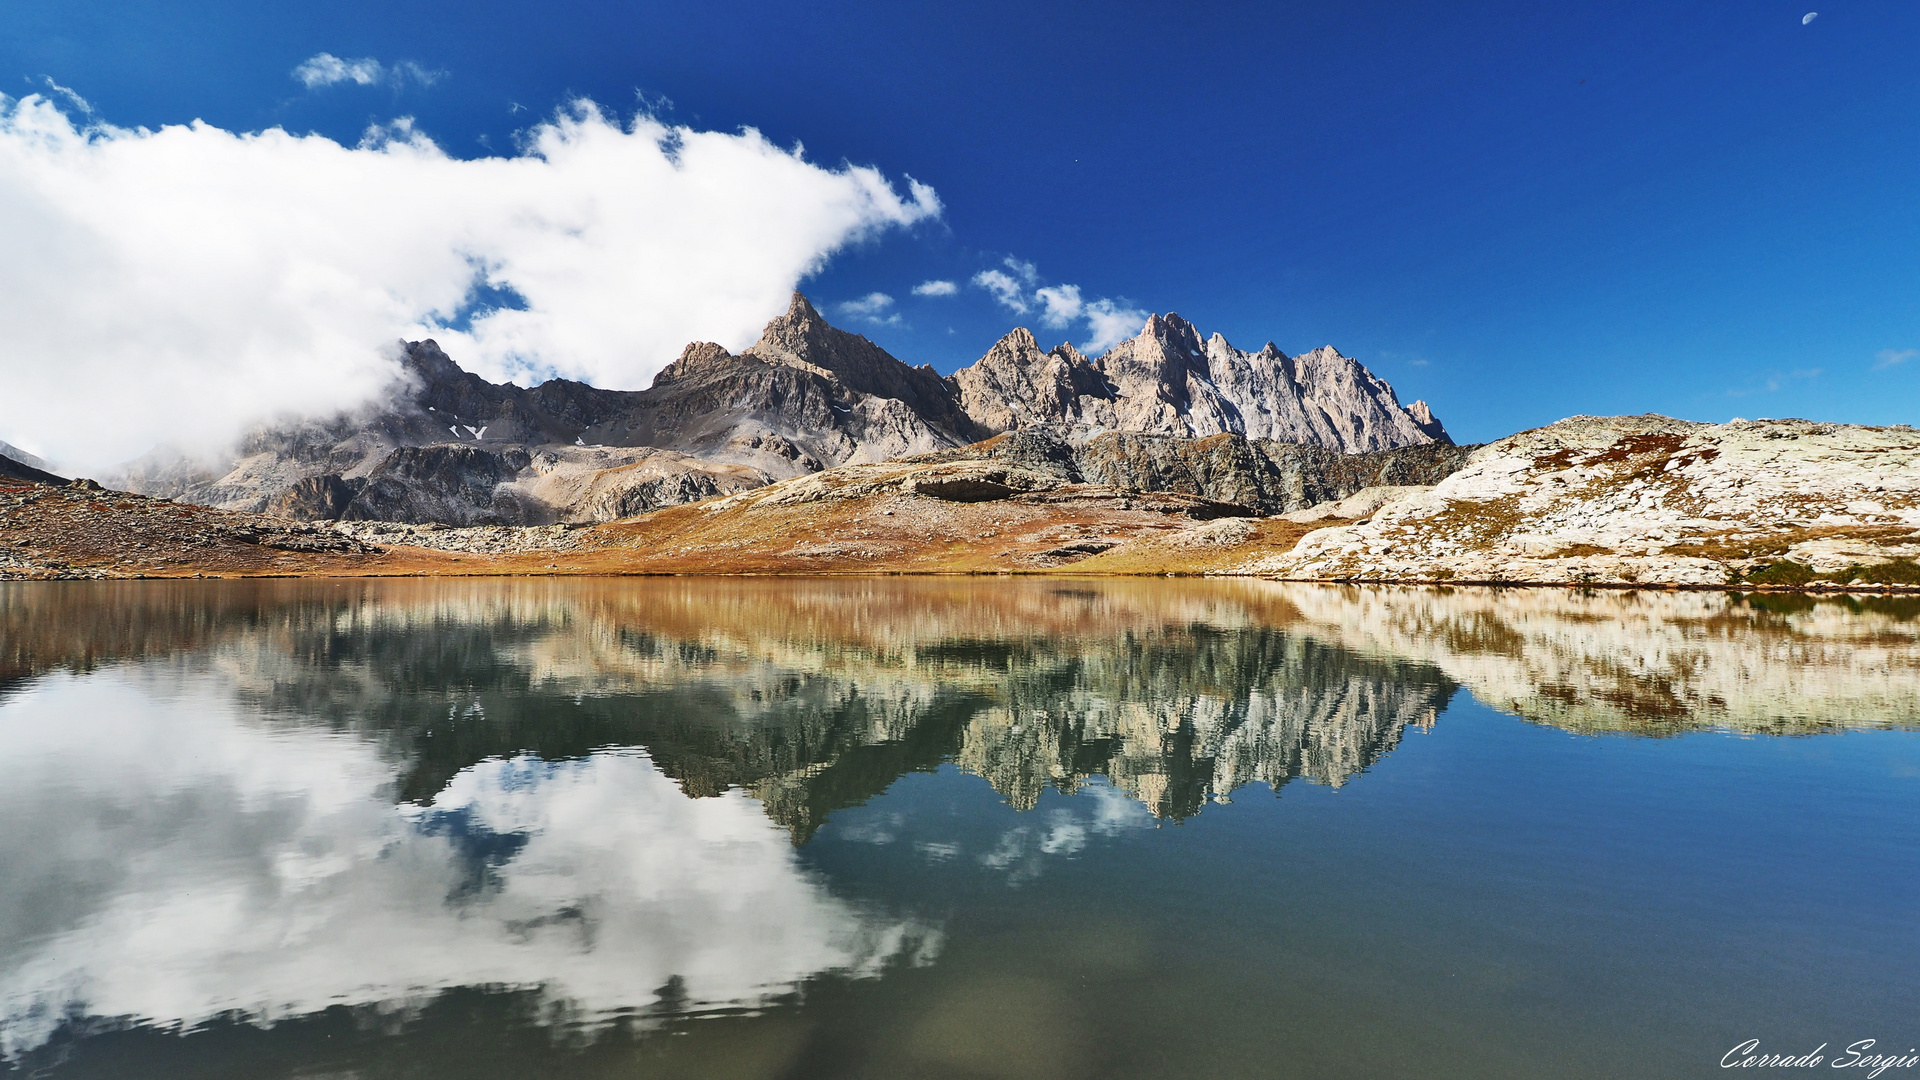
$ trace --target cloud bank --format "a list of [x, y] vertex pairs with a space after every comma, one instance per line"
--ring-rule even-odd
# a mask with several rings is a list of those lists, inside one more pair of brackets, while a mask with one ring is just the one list
[[1025, 315], [1038, 309], [1040, 325], [1050, 329], [1064, 329], [1077, 323], [1084, 325], [1089, 338], [1079, 347], [1085, 352], [1097, 354], [1138, 333], [1150, 313], [1132, 307], [1123, 300], [1104, 298], [1089, 301], [1083, 298], [1079, 286], [1070, 284], [1038, 287], [1039, 275], [1034, 264], [1009, 256], [1003, 261], [1002, 268], [991, 268], [975, 275], [971, 282], [992, 295], [996, 301], [1017, 315]]
[[[386, 387], [399, 369], [386, 351], [400, 337], [435, 336], [462, 365], [494, 380], [564, 375], [612, 388], [640, 388], [691, 339], [744, 348], [793, 289], [841, 247], [941, 213], [934, 191], [908, 178], [904, 194], [873, 167], [824, 168], [748, 129], [731, 135], [668, 126], [645, 114], [624, 123], [583, 100], [527, 131], [517, 156], [453, 159], [404, 120], [370, 132], [356, 147], [278, 129], [238, 134], [199, 122], [150, 130], [77, 122], [47, 97], [0, 98], [0, 253], [0, 438], [66, 466], [105, 467], [191, 433], [205, 450], [228, 444], [247, 424], [289, 413], [317, 414], [355, 407]], [[481, 307], [487, 296], [520, 298], [514, 307]]]

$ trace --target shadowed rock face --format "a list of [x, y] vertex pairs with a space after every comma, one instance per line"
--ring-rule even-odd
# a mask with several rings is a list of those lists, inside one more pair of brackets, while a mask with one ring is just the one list
[[1371, 486], [1432, 486], [1461, 467], [1474, 448], [1438, 442], [1360, 454], [1346, 454], [1316, 446], [1248, 439], [1232, 434], [1194, 440], [1161, 435], [1106, 433], [1077, 444], [1069, 441], [1059, 428], [1037, 428], [1012, 432], [974, 446], [927, 456], [928, 461], [998, 460], [1073, 483], [1085, 483], [1129, 491], [1178, 493], [1243, 506], [1262, 515], [1285, 513], [1351, 496]]
[[[1205, 341], [1179, 316], [1153, 317], [1138, 337], [1091, 361], [1067, 344], [1042, 353], [1030, 332], [1017, 329], [978, 362], [949, 378], [902, 363], [865, 338], [831, 326], [797, 293], [787, 313], [769, 322], [759, 341], [738, 356], [713, 343], [693, 343], [643, 391], [612, 391], [558, 378], [531, 389], [488, 382], [461, 369], [432, 340], [406, 344], [401, 357], [405, 377], [388, 402], [363, 414], [287, 424], [253, 432], [222, 471], [158, 452], [134, 463], [115, 482], [131, 490], [235, 510], [320, 519], [506, 524], [603, 521], [833, 468], [961, 447], [999, 432], [1044, 427], [1077, 444], [1115, 431], [1184, 438], [1220, 435], [1296, 442], [1337, 453], [1445, 443], [1446, 435], [1421, 402], [1403, 410], [1386, 384], [1329, 348], [1289, 360], [1270, 345], [1255, 355], [1235, 350], [1217, 335]], [[1103, 451], [1105, 458], [1133, 458], [1126, 472], [1142, 490], [1244, 489], [1252, 505], [1294, 508], [1295, 500], [1266, 497], [1256, 481], [1188, 479], [1188, 472], [1242, 476], [1261, 469], [1256, 455], [1237, 466], [1196, 464], [1224, 453], [1212, 447], [1155, 456], [1134, 448]], [[1329, 468], [1323, 455], [1286, 468]], [[1151, 467], [1178, 458], [1177, 476]]]

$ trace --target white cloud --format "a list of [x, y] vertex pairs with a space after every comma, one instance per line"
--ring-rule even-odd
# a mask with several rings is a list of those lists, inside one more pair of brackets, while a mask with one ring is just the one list
[[1887, 349], [1878, 352], [1876, 362], [1873, 366], [1874, 370], [1880, 370], [1900, 365], [1916, 358], [1920, 358], [1920, 349], [1905, 349], [1899, 350]]
[[989, 291], [999, 303], [1020, 314], [1026, 313], [1029, 309], [1023, 295], [1021, 284], [1005, 273], [998, 270], [988, 270], [977, 273], [972, 280], [974, 284]]
[[1123, 302], [1104, 298], [1087, 304], [1082, 314], [1088, 325], [1089, 336], [1080, 348], [1089, 353], [1100, 353], [1141, 332], [1150, 314], [1147, 310], [1125, 306]]
[[[104, 467], [192, 434], [209, 450], [227, 443], [248, 424], [282, 413], [321, 413], [353, 407], [386, 388], [398, 368], [383, 352], [396, 338], [434, 336], [460, 364], [493, 380], [563, 375], [611, 388], [641, 388], [692, 339], [742, 348], [786, 305], [792, 289], [844, 245], [940, 214], [933, 190], [909, 178], [904, 195], [874, 167], [823, 168], [749, 130], [725, 134], [668, 126], [645, 114], [624, 125], [585, 101], [528, 130], [518, 156], [455, 160], [402, 120], [349, 147], [317, 135], [230, 132], [201, 122], [152, 130], [77, 124], [47, 98], [0, 99], [0, 360], [0, 438], [67, 466]], [[514, 291], [526, 308], [475, 313], [467, 330], [451, 330], [477, 283]]]
[[382, 81], [385, 76], [384, 66], [372, 58], [346, 60], [323, 51], [305, 61], [293, 70], [293, 77], [311, 89], [349, 81], [362, 85], [371, 85]]
[[1042, 305], [1041, 321], [1047, 327], [1056, 329], [1065, 327], [1083, 313], [1084, 305], [1077, 285], [1061, 285], [1041, 288], [1035, 291], [1035, 297]]
[[292, 76], [310, 90], [347, 82], [365, 86], [386, 82], [397, 86], [409, 81], [428, 86], [443, 76], [444, 72], [430, 70], [408, 60], [387, 67], [375, 58], [344, 59], [322, 51], [293, 69]]
[[837, 310], [843, 315], [879, 325], [898, 325], [901, 321], [898, 313], [888, 314], [889, 310], [895, 303], [892, 297], [877, 291], [855, 300], [843, 302], [837, 305]]
[[918, 296], [931, 297], [955, 295], [958, 291], [958, 286], [954, 281], [937, 279], [926, 281], [913, 288], [912, 293]]
[[1047, 328], [1059, 329], [1084, 322], [1089, 337], [1080, 347], [1087, 353], [1101, 353], [1139, 332], [1150, 313], [1130, 306], [1123, 300], [1108, 299], [1084, 300], [1079, 285], [1062, 284], [1031, 289], [1039, 277], [1034, 264], [1009, 257], [1002, 261], [1007, 270], [990, 269], [975, 275], [972, 283], [987, 290], [1002, 305], [1017, 314], [1027, 314], [1037, 304], [1040, 308], [1040, 323]]

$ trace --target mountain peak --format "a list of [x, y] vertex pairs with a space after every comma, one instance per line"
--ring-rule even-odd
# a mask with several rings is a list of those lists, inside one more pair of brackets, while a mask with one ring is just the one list
[[797, 290], [792, 295], [789, 308], [785, 317], [790, 320], [799, 321], [805, 320], [818, 321], [824, 321], [805, 295]]
[[1000, 345], [1004, 344], [1018, 351], [1024, 351], [1028, 350], [1039, 351], [1038, 341], [1029, 328], [1022, 326], [1016, 326], [1001, 338], [996, 344], [996, 348]]

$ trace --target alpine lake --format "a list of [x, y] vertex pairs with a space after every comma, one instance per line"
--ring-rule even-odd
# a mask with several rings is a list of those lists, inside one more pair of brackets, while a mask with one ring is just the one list
[[1747, 1055], [1911, 1055], [1920, 1037], [1920, 597], [1327, 586], [1244, 580], [892, 577], [57, 582], [0, 586], [0, 1075], [25, 1077], [576, 1078], [1707, 1077]]

